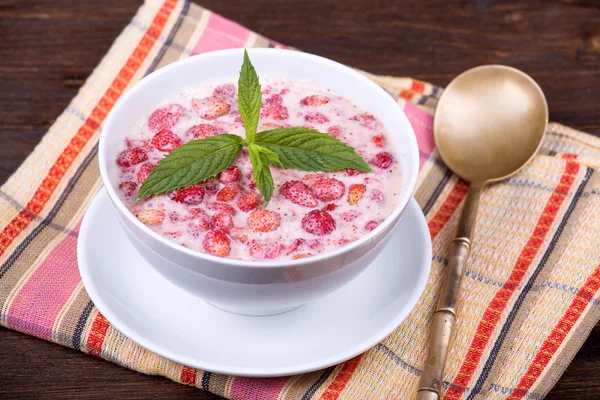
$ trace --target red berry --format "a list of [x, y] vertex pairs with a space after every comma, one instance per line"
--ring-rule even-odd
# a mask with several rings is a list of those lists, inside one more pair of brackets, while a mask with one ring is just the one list
[[318, 236], [322, 236], [330, 234], [336, 227], [336, 223], [332, 217], [328, 212], [319, 210], [313, 210], [306, 214], [302, 220], [301, 224], [303, 229], [307, 232]]
[[160, 151], [170, 153], [177, 147], [181, 146], [182, 142], [180, 138], [170, 130], [166, 129], [159, 132], [152, 138], [151, 142], [154, 147]]
[[308, 187], [303, 183], [299, 181], [287, 181], [281, 186], [280, 191], [284, 197], [292, 202], [292, 203], [311, 208], [317, 206], [318, 202], [314, 195], [310, 191]]
[[393, 164], [394, 160], [393, 156], [390, 153], [386, 152], [381, 152], [377, 154], [376, 154], [374, 158], [371, 161], [372, 164], [379, 168], [384, 169], [388, 169]]
[[243, 189], [236, 183], [230, 183], [223, 188], [217, 193], [216, 200], [223, 202], [229, 202], [233, 200]]
[[248, 212], [256, 208], [259, 204], [261, 200], [260, 196], [254, 193], [247, 193], [238, 198], [237, 203], [239, 209], [245, 212]]
[[322, 174], [308, 174], [302, 178], [302, 182], [310, 188], [311, 187], [319, 180], [328, 178], [327, 175], [320, 173]]
[[299, 259], [306, 258], [312, 256], [312, 254], [308, 253], [300, 253], [302, 254], [297, 254], [292, 257], [292, 259], [297, 260], [295, 259]]
[[163, 223], [165, 218], [165, 214], [159, 210], [149, 209], [151, 210], [143, 210], [134, 212], [135, 217], [146, 225], [159, 225]]
[[235, 99], [236, 95], [236, 89], [235, 85], [231, 84], [224, 84], [216, 87], [213, 91], [213, 96], [218, 97], [223, 97], [227, 99], [231, 100]]
[[311, 188], [316, 198], [322, 201], [329, 202], [340, 199], [344, 195], [345, 189], [344, 183], [336, 179], [327, 177], [316, 181]]
[[241, 174], [239, 168], [236, 166], [232, 166], [222, 171], [219, 175], [219, 179], [221, 183], [226, 184], [232, 183], [238, 180], [239, 179]]
[[199, 116], [204, 119], [215, 119], [221, 116], [229, 113], [230, 109], [230, 105], [228, 101], [224, 98], [219, 96], [219, 97], [212, 96], [201, 99], [192, 98], [192, 105], [194, 109]]
[[333, 125], [327, 131], [329, 135], [335, 138], [338, 138], [342, 133], [342, 128], [338, 125]]
[[329, 102], [329, 98], [327, 96], [319, 95], [311, 95], [301, 99], [300, 104], [304, 106], [317, 106], [326, 104]]
[[382, 148], [385, 147], [386, 141], [385, 136], [381, 135], [376, 135], [371, 139], [374, 144], [378, 147]]
[[276, 120], [284, 120], [288, 118], [289, 114], [288, 110], [285, 106], [281, 105], [275, 105], [273, 106], [269, 106], [261, 111], [261, 118], [268, 118], [270, 117]]
[[210, 124], [198, 124], [192, 126], [186, 131], [185, 136], [191, 140], [196, 139], [201, 139], [218, 135], [218, 130], [214, 126]]
[[228, 204], [216, 202], [211, 202], [207, 203], [207, 208], [212, 211], [219, 212], [224, 212], [229, 214], [233, 216], [234, 215], [236, 214], [236, 210], [231, 206]]
[[199, 185], [194, 185], [172, 192], [169, 195], [170, 199], [177, 202], [189, 205], [196, 205], [200, 204], [203, 200], [205, 195], [205, 191], [203, 187]]
[[122, 182], [119, 186], [119, 188], [123, 193], [124, 195], [128, 197], [132, 195], [136, 192], [137, 188], [137, 184], [133, 182], [129, 181], [124, 181], [126, 182]]
[[248, 241], [248, 236], [246, 232], [246, 229], [243, 228], [233, 227], [229, 233], [232, 238], [242, 243], [247, 243]]
[[344, 221], [349, 222], [353, 221], [355, 219], [360, 215], [360, 213], [350, 210], [352, 211], [348, 211], [341, 214], [341, 217]]
[[323, 211], [334, 211], [338, 206], [337, 204], [331, 203], [329, 204], [322, 208]]
[[181, 116], [185, 115], [185, 108], [178, 104], [174, 104], [155, 110], [150, 116], [148, 120], [148, 125], [152, 132], [157, 132], [166, 129], [170, 129], [177, 123]]
[[225, 212], [217, 212], [210, 220], [210, 225], [211, 229], [215, 230], [219, 230], [225, 233], [229, 232], [233, 226], [233, 221], [231, 215]]
[[137, 164], [141, 163], [147, 160], [148, 158], [147, 154], [139, 147], [133, 147], [124, 151], [119, 154], [116, 160], [119, 166], [126, 167], [130, 167]]
[[137, 174], [137, 179], [139, 183], [143, 183], [151, 172], [157, 165], [149, 162], [142, 164]]
[[265, 248], [265, 253], [264, 257], [267, 259], [273, 259], [279, 256], [284, 249], [284, 247], [281, 243], [277, 242], [273, 242], [275, 243], [268, 243]]
[[229, 254], [231, 249], [230, 244], [230, 240], [224, 233], [220, 231], [216, 231], [210, 230], [205, 236], [203, 242], [203, 246], [206, 252], [212, 255], [220, 257], [227, 257]]
[[215, 195], [218, 191], [218, 186], [215, 184], [205, 184], [205, 188], [206, 192], [209, 196]]
[[282, 244], [278, 242], [270, 242], [264, 243], [256, 241], [252, 241], [250, 245], [249, 251], [251, 255], [255, 258], [260, 259], [271, 259], [275, 258], [280, 255], [284, 248]]
[[304, 118], [307, 122], [317, 124], [323, 124], [327, 122], [329, 122], [329, 118], [323, 114], [318, 112], [314, 112], [316, 113], [307, 113]]
[[352, 119], [356, 121], [363, 126], [370, 128], [374, 127], [378, 122], [376, 118], [371, 114], [367, 113], [362, 113], [354, 116]]
[[283, 101], [282, 97], [278, 94], [274, 94], [269, 98], [265, 100], [264, 104], [267, 106], [278, 106], [282, 105]]
[[305, 243], [305, 240], [301, 238], [298, 238], [292, 243], [288, 249], [287, 254], [288, 255], [299, 250], [301, 246]]
[[383, 219], [376, 219], [378, 220], [373, 220], [368, 222], [365, 227], [365, 228], [367, 231], [371, 231], [378, 227], [383, 221]]
[[376, 202], [378, 203], [382, 203], [385, 201], [385, 197], [384, 193], [379, 190], [375, 189], [374, 188], [371, 192], [370, 198]]
[[345, 170], [347, 175], [350, 176], [355, 176], [360, 174], [362, 172], [360, 171], [355, 169], [347, 168]]
[[363, 196], [366, 190], [366, 185], [362, 184], [353, 184], [351, 185], [350, 185], [347, 199], [349, 204], [354, 205], [358, 203], [359, 201]]
[[193, 209], [194, 214], [192, 218], [189, 220], [187, 230], [189, 234], [193, 237], [198, 237], [203, 232], [209, 230], [209, 219], [207, 214], [202, 210], [198, 208]]
[[281, 220], [280, 215], [276, 212], [261, 209], [257, 209], [252, 212], [248, 218], [247, 223], [250, 230], [257, 232], [267, 232], [272, 231], [276, 229], [280, 226]]

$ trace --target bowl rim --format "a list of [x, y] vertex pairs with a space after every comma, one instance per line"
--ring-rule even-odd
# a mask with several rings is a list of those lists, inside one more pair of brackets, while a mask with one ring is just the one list
[[308, 60], [314, 64], [340, 69], [354, 78], [361, 81], [382, 97], [378, 103], [378, 107], [394, 107], [397, 111], [400, 122], [412, 135], [407, 135], [405, 153], [412, 153], [412, 166], [407, 163], [402, 166], [409, 169], [408, 180], [397, 204], [390, 215], [376, 228], [357, 240], [330, 251], [312, 256], [296, 260], [264, 261], [246, 260], [218, 257], [182, 246], [163, 237], [139, 221], [124, 204], [118, 196], [111, 183], [105, 162], [107, 137], [118, 110], [125, 107], [129, 99], [148, 83], [174, 73], [184, 65], [202, 61], [208, 63], [212, 59], [217, 60], [221, 57], [234, 53], [239, 53], [241, 58], [244, 48], [235, 48], [204, 53], [192, 56], [182, 60], [176, 61], [153, 72], [143, 78], [126, 91], [117, 101], [107, 118], [100, 134], [98, 155], [101, 179], [114, 207], [132, 223], [154, 239], [177, 252], [185, 253], [190, 256], [215, 263], [231, 266], [257, 268], [270, 268], [293, 267], [325, 261], [341, 255], [361, 246], [372, 239], [385, 230], [400, 217], [406, 208], [413, 194], [416, 184], [419, 168], [419, 151], [415, 133], [406, 115], [398, 103], [381, 87], [356, 70], [337, 62], [321, 56], [290, 49], [258, 48], [247, 48], [249, 54], [279, 53], [283, 57], [294, 57], [304, 61]]

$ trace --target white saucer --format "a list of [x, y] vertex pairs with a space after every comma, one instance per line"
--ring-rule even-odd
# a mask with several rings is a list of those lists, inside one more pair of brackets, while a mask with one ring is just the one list
[[256, 317], [237, 315], [220, 310], [166, 280], [139, 256], [124, 234], [106, 193], [103, 189], [90, 205], [82, 224], [78, 244], [79, 267], [84, 285], [93, 302], [112, 325], [128, 337], [150, 351], [185, 365], [217, 373], [242, 376], [282, 376], [313, 371], [339, 363], [365, 351], [385, 338], [402, 322], [415, 306], [423, 291], [429, 274], [432, 255], [430, 237], [425, 219], [415, 200], [411, 200], [388, 246], [368, 269], [340, 290], [318, 301], [279, 315]]

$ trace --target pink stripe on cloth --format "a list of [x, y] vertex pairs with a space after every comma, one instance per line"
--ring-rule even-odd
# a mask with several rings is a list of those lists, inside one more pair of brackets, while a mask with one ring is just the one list
[[231, 400], [276, 400], [283, 387], [290, 378], [291, 377], [267, 378], [252, 378], [238, 377], [233, 381], [231, 392]]
[[[48, 255], [18, 293], [8, 312], [7, 319], [7, 326], [12, 329], [47, 340], [51, 340], [53, 324], [59, 313], [70, 297], [81, 280], [77, 262], [77, 237], [73, 235], [68, 235]], [[80, 229], [78, 223], [75, 233]]]
[[213, 13], [210, 17], [204, 32], [192, 52], [194, 54], [218, 50], [243, 47], [250, 35], [250, 31], [242, 26], [232, 21]]
[[415, 132], [418, 143], [420, 158], [420, 168], [429, 157], [435, 146], [433, 132], [433, 116], [422, 110], [410, 102], [405, 103], [404, 111], [408, 118]]

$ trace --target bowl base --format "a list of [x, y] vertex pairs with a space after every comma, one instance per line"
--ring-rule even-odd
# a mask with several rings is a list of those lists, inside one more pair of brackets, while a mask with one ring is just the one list
[[216, 308], [230, 313], [247, 316], [265, 316], [281, 314], [287, 312], [294, 310], [302, 306], [303, 305], [289, 307], [261, 309], [254, 308], [238, 307], [234, 307], [224, 306], [214, 303], [205, 300], [208, 304]]

